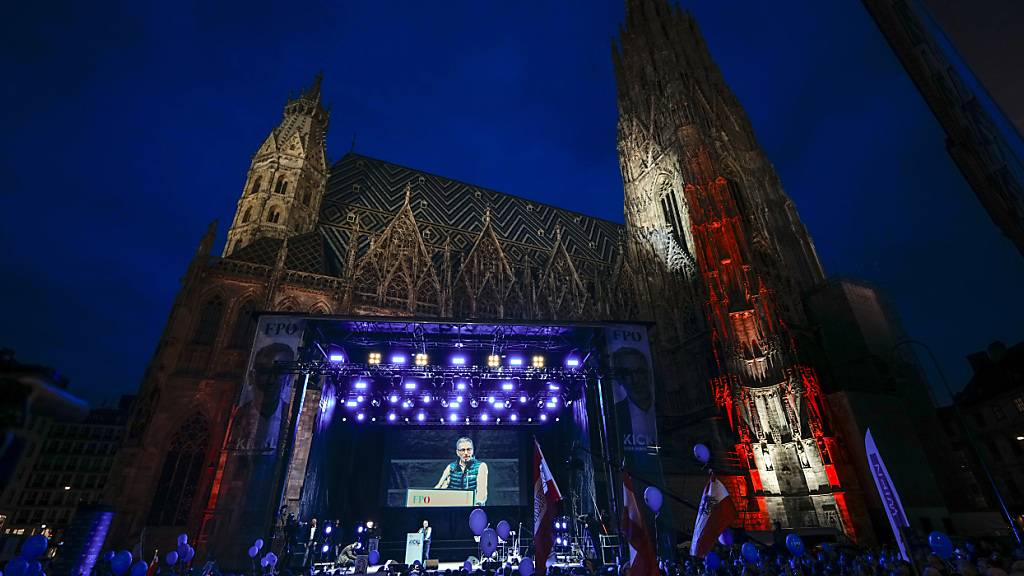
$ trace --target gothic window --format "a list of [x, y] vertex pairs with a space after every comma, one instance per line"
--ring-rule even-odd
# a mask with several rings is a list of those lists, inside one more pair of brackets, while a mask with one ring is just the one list
[[242, 223], [248, 223], [251, 217], [251, 207], [248, 207], [244, 213], [242, 219]]
[[222, 318], [224, 307], [224, 300], [219, 296], [215, 296], [206, 302], [200, 310], [198, 323], [194, 335], [193, 342], [197, 344], [212, 344], [216, 338]]
[[278, 223], [280, 218], [280, 212], [277, 208], [273, 208], [269, 211], [267, 221], [270, 223]]
[[261, 176], [257, 176], [250, 190], [250, 194], [257, 194], [260, 190], [262, 177]]
[[309, 190], [308, 189], [303, 192], [301, 200], [304, 205], [309, 206], [310, 204], [311, 194]]
[[239, 309], [235, 322], [230, 343], [230, 348], [241, 349], [247, 348], [252, 342], [256, 327], [257, 322], [254, 315], [255, 307], [253, 301], [246, 301]]
[[189, 513], [198, 489], [198, 485], [209, 437], [209, 427], [204, 417], [200, 414], [193, 414], [174, 434], [165, 458], [148, 517], [148, 524], [158, 526], [184, 526], [188, 521]]
[[282, 177], [278, 179], [274, 192], [277, 194], [285, 194], [287, 190], [288, 182]]

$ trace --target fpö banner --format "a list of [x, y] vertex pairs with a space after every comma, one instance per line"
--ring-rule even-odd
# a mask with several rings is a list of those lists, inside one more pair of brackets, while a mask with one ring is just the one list
[[304, 329], [303, 317], [276, 315], [260, 315], [254, 343], [237, 404], [237, 412], [231, 434], [230, 447], [237, 451], [259, 453], [272, 453], [276, 451], [281, 431], [283, 410], [292, 400], [292, 379], [290, 375], [277, 373], [274, 369], [275, 363], [295, 360]]
[[660, 467], [656, 466], [657, 458], [650, 455], [649, 446], [657, 446], [657, 434], [655, 412], [654, 372], [646, 327], [639, 325], [621, 325], [606, 327], [607, 348], [613, 381], [613, 394], [620, 445], [628, 464], [638, 466], [638, 472], [660, 472]]
[[909, 526], [901, 501], [872, 436], [869, 428], [865, 437], [865, 448], [870, 471], [884, 507], [903, 559], [910, 562], [903, 530]]

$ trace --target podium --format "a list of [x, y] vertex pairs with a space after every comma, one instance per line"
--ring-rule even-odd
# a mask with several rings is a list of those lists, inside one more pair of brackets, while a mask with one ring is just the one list
[[405, 502], [405, 507], [473, 507], [475, 491], [470, 490], [424, 489], [406, 489]]
[[405, 564], [410, 566], [416, 561], [423, 562], [423, 542], [421, 533], [418, 531], [411, 533], [407, 533], [405, 560]]

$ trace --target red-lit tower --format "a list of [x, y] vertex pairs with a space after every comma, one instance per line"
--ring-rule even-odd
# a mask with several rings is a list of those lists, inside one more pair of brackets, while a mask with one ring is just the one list
[[[712, 60], [692, 16], [662, 0], [627, 0], [626, 21], [613, 52], [618, 86], [620, 164], [624, 183], [626, 225], [636, 253], [663, 260], [686, 292], [662, 295], [678, 307], [689, 307], [702, 321], [672, 331], [658, 326], [660, 355], [677, 365], [660, 367], [661, 378], [682, 380], [674, 387], [688, 389], [687, 404], [662, 411], [662, 427], [684, 432], [676, 441], [708, 440], [729, 457], [723, 460], [735, 474], [726, 479], [732, 493], [743, 499], [741, 519], [747, 529], [769, 529], [776, 520], [786, 527], [833, 526], [852, 536], [856, 535], [836, 466], [838, 447], [816, 373], [800, 356], [805, 325], [802, 294], [825, 278], [810, 238], [755, 137], [749, 120]], [[684, 356], [663, 336], [683, 332], [674, 340], [690, 343]], [[690, 265], [677, 266], [664, 255], [681, 253]], [[668, 238], [670, 250], [653, 245], [651, 238]]]

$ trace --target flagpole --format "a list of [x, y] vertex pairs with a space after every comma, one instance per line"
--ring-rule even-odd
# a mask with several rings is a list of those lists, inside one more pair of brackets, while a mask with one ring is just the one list
[[[657, 487], [662, 493], [662, 494], [693, 510], [697, 510], [700, 508], [691, 502], [643, 476], [640, 476], [630, 471], [631, 476], [647, 485]], [[589, 450], [579, 445], [577, 449], [598, 460], [616, 471], [620, 473], [627, 468], [624, 463], [617, 466], [608, 459]]]

